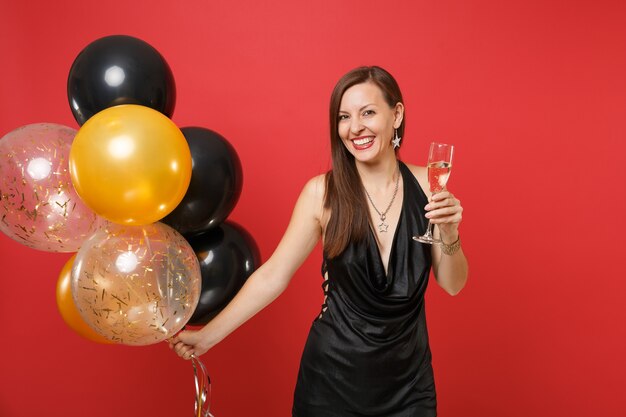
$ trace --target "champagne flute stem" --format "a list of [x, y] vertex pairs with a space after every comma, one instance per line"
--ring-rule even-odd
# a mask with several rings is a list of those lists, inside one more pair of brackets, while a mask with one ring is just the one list
[[430, 220], [429, 219], [425, 236], [428, 238], [433, 238], [432, 232], [433, 226]]

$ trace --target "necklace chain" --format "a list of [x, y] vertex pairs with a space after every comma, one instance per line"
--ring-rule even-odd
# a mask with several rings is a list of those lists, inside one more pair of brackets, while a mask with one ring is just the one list
[[389, 224], [385, 223], [386, 215], [390, 209], [396, 197], [398, 191], [399, 185], [400, 174], [398, 169], [397, 176], [395, 184], [395, 188], [391, 199], [386, 209], [381, 213], [375, 205], [370, 195], [365, 187], [364, 188], [367, 197], [370, 203], [378, 215], [382, 223], [378, 225], [379, 232], [387, 232]]

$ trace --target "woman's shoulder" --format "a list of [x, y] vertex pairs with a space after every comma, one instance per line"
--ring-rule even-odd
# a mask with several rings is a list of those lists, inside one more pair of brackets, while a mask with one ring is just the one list
[[419, 180], [421, 178], [423, 178], [427, 180], [427, 168], [423, 166], [414, 165], [403, 161], [403, 162], [411, 172], [415, 178]]
[[312, 212], [321, 225], [327, 216], [326, 210], [324, 208], [324, 201], [326, 193], [326, 174], [321, 174], [309, 179], [304, 186], [301, 193], [300, 198], [303, 202]]
[[307, 181], [303, 188], [303, 192], [312, 197], [319, 198], [323, 199], [325, 194], [326, 186], [326, 174], [322, 174], [313, 177]]
[[427, 167], [414, 165], [403, 161], [404, 163], [416, 179], [424, 192], [428, 196], [430, 196], [428, 181], [428, 172]]
[[300, 198], [305, 200], [308, 204], [318, 209], [322, 208], [324, 204], [324, 200], [326, 193], [326, 183], [325, 174], [321, 174], [309, 179], [304, 186], [302, 190]]

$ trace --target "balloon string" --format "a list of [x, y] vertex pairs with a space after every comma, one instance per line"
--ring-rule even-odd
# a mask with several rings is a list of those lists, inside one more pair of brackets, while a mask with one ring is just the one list
[[209, 376], [203, 363], [194, 355], [192, 355], [191, 360], [194, 373], [196, 393], [195, 408], [195, 417], [215, 417], [210, 413], [211, 391], [211, 385]]

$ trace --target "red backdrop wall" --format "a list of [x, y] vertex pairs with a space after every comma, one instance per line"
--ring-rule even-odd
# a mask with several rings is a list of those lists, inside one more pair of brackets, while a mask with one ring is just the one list
[[[197, 1], [0, 1], [0, 136], [28, 123], [53, 122], [75, 127], [65, 94], [67, 72], [77, 54], [91, 41], [109, 34], [129, 34], [148, 41], [166, 57], [175, 75], [178, 92], [174, 121], [180, 126], [201, 125], [223, 133], [241, 156], [245, 177], [242, 197], [230, 218], [245, 226], [255, 237], [265, 260], [279, 241], [300, 190], [307, 179], [329, 168], [327, 104], [334, 82], [349, 69], [362, 64], [379, 64], [394, 73], [405, 95], [408, 123], [401, 157], [423, 165], [433, 138], [457, 145], [455, 168], [449, 187], [460, 197], [466, 210], [461, 232], [470, 264], [469, 284], [458, 297], [450, 297], [434, 284], [427, 292], [427, 309], [441, 417], [624, 416], [623, 389], [626, 385], [624, 279], [626, 88], [626, 3], [619, 1], [319, 1], [315, 2]], [[147, 347], [103, 346], [83, 340], [66, 327], [56, 309], [55, 286], [60, 269], [70, 255], [44, 253], [29, 249], [0, 235], [0, 417], [45, 415], [82, 416], [189, 415], [193, 412], [193, 377], [190, 363], [179, 359], [163, 344]], [[217, 417], [288, 416], [301, 351], [310, 324], [322, 301], [319, 270], [321, 252], [319, 246], [278, 300], [203, 357], [214, 382], [213, 412]]]

